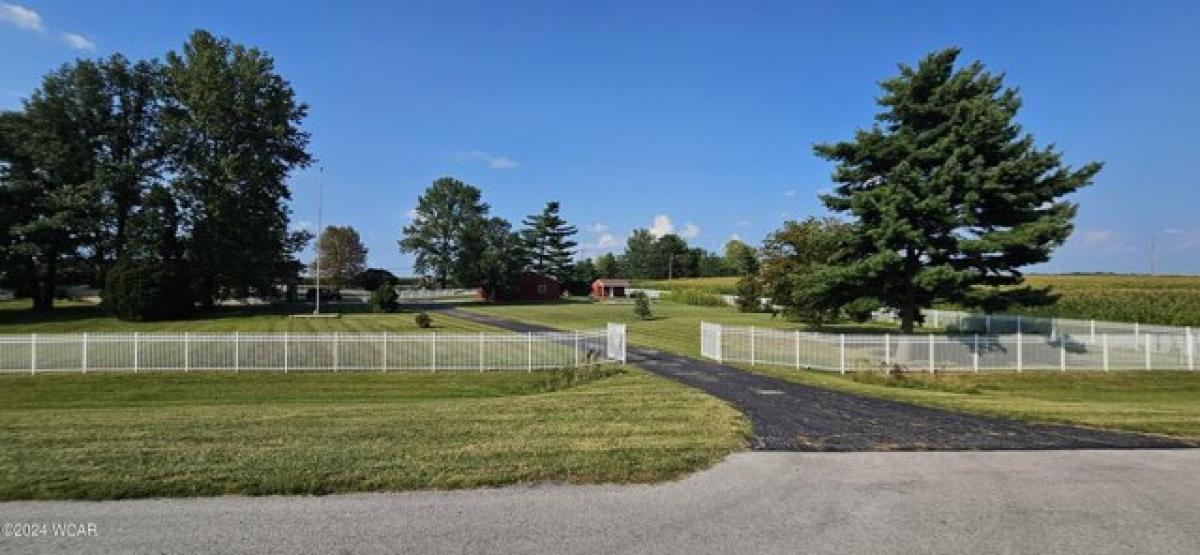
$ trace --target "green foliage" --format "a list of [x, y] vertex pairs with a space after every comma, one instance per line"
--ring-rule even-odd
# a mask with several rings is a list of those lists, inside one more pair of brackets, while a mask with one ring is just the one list
[[630, 295], [634, 300], [634, 304], [633, 311], [638, 320], [648, 320], [652, 318], [653, 314], [650, 299], [643, 293], [639, 291]]
[[389, 283], [383, 283], [373, 290], [369, 303], [373, 312], [387, 313], [396, 311], [399, 307], [398, 296], [393, 285]]
[[722, 307], [729, 305], [722, 299], [720, 295], [710, 290], [695, 288], [676, 288], [669, 292], [667, 299], [674, 302], [696, 306]]
[[754, 248], [739, 240], [734, 239], [727, 242], [724, 247], [724, 265], [732, 270], [735, 274], [740, 276], [751, 275], [757, 272], [759, 267], [758, 256], [758, 252]]
[[281, 264], [290, 259], [287, 202], [291, 196], [285, 180], [292, 169], [309, 165], [311, 158], [306, 151], [309, 137], [299, 126], [307, 112], [307, 106], [296, 101], [291, 85], [275, 71], [275, 63], [266, 53], [218, 38], [204, 31], [195, 31], [179, 52], [168, 52], [165, 63], [162, 119], [163, 135], [168, 145], [172, 187], [181, 205], [186, 227], [191, 232], [185, 240], [195, 283], [193, 288], [206, 306], [225, 296], [242, 296], [269, 289]]
[[440, 287], [446, 287], [453, 283], [463, 286], [474, 286], [472, 279], [484, 242], [479, 240], [481, 230], [485, 228], [489, 206], [481, 200], [481, 193], [479, 189], [453, 178], [444, 177], [438, 179], [419, 197], [412, 221], [404, 227], [400, 248], [402, 252], [416, 254], [414, 269], [418, 272], [432, 274]]
[[589, 295], [590, 291], [590, 287], [593, 282], [601, 276], [592, 260], [588, 259], [584, 259], [574, 264], [571, 269], [569, 276], [564, 285], [569, 294], [579, 296]]
[[1021, 103], [1016, 90], [1004, 87], [1002, 76], [990, 74], [977, 62], [955, 69], [959, 49], [953, 48], [931, 53], [914, 68], [903, 64], [900, 75], [882, 82], [880, 125], [857, 132], [853, 141], [815, 146], [817, 155], [839, 163], [833, 175], [835, 190], [821, 199], [830, 210], [850, 216], [853, 232], [844, 253], [820, 274], [837, 303], [868, 296], [901, 313], [903, 331], [910, 332], [921, 308], [950, 301], [991, 311], [1006, 309], [1017, 296], [1029, 300], [1040, 291], [1016, 287], [1022, 281], [1021, 266], [1047, 261], [1051, 252], [1069, 236], [1076, 207], [1062, 198], [1088, 184], [1102, 166], [1096, 162], [1075, 170], [1062, 164], [1061, 155], [1052, 148], [1036, 149], [1032, 138], [1013, 122]]
[[319, 265], [322, 280], [335, 290], [340, 290], [364, 272], [368, 249], [362, 243], [358, 232], [352, 226], [327, 226], [318, 239], [319, 258], [313, 265]]
[[513, 292], [528, 264], [528, 254], [520, 235], [511, 231], [509, 222], [495, 216], [480, 223], [478, 228], [469, 231], [468, 252], [474, 252], [475, 264], [470, 267], [470, 271], [462, 273], [464, 280], [481, 288], [485, 298], [491, 300]]
[[366, 290], [373, 291], [384, 285], [390, 285], [394, 286], [399, 284], [399, 278], [389, 271], [385, 269], [375, 268], [369, 268], [360, 273], [357, 279], [359, 285]]
[[787, 316], [819, 326], [833, 319], [843, 304], [820, 271], [825, 269], [831, 260], [835, 260], [843, 247], [849, 240], [850, 226], [831, 218], [821, 219], [811, 217], [803, 221], [786, 221], [784, 226], [767, 237], [761, 250], [762, 261], [759, 273], [764, 295], [772, 299], [773, 304], [782, 306]]
[[147, 193], [145, 204], [131, 219], [127, 228], [127, 246], [115, 265], [107, 273], [103, 295], [105, 306], [121, 320], [149, 321], [183, 317], [190, 313], [194, 305], [189, 287], [188, 272], [182, 257], [182, 249], [176, 236], [179, 222], [176, 206], [169, 192], [161, 187], [154, 187]]
[[748, 275], [739, 279], [737, 284], [736, 305], [740, 312], [750, 313], [763, 311], [763, 304], [761, 300], [763, 291], [759, 280], [756, 276]]
[[433, 323], [432, 319], [428, 313], [421, 311], [416, 314], [414, 318], [414, 322], [418, 328], [426, 329], [432, 327]]
[[577, 228], [569, 225], [559, 214], [560, 206], [557, 201], [547, 202], [543, 211], [539, 214], [526, 217], [522, 223], [527, 228], [520, 232], [529, 260], [529, 270], [556, 278], [561, 281], [568, 279], [577, 243], [570, 238], [577, 233]]
[[610, 253], [606, 253], [597, 258], [595, 263], [597, 278], [620, 278], [628, 276], [617, 257]]

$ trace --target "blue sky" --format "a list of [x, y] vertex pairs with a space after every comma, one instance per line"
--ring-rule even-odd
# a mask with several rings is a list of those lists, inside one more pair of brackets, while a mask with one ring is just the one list
[[[824, 213], [815, 195], [829, 186], [830, 165], [811, 155], [812, 143], [841, 139], [871, 122], [878, 81], [931, 50], [955, 44], [1021, 89], [1026, 104], [1019, 121], [1043, 143], [1057, 143], [1072, 165], [1099, 159], [1107, 164], [1094, 186], [1075, 196], [1081, 207], [1074, 236], [1041, 271], [1147, 271], [1151, 239], [1155, 240], [1159, 272], [1200, 273], [1200, 139], [1200, 2], [879, 2], [875, 3], [441, 2], [366, 3], [231, 1], [56, 2], [0, 0], [0, 108], [15, 108], [48, 70], [79, 56], [157, 57], [181, 44], [192, 29], [201, 28], [268, 51], [312, 112], [304, 127], [312, 133], [311, 151], [326, 169], [325, 221], [359, 228], [370, 250], [370, 264], [408, 274], [412, 260], [399, 254], [395, 243], [418, 194], [435, 178], [450, 174], [480, 187], [495, 213], [515, 221], [553, 199], [561, 201], [589, 255], [620, 246], [632, 227], [670, 228], [713, 250], [734, 235], [755, 244], [785, 219]], [[316, 171], [313, 167], [292, 176], [294, 222], [316, 221]]]

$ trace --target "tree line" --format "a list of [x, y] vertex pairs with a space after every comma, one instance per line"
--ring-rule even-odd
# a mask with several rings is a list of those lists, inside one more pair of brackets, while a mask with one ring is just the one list
[[288, 82], [275, 71], [273, 59], [263, 51], [196, 30], [179, 50], [168, 51], [162, 59], [132, 61], [119, 54], [99, 60], [76, 60], [48, 74], [19, 110], [0, 112], [0, 281], [32, 297], [35, 310], [50, 310], [61, 283], [87, 283], [103, 287], [104, 303], [125, 318], [172, 317], [215, 304], [220, 298], [268, 294], [275, 282], [297, 275], [302, 266], [295, 256], [312, 237], [306, 232], [289, 232], [287, 175], [310, 164], [307, 133], [299, 127], [307, 112]]

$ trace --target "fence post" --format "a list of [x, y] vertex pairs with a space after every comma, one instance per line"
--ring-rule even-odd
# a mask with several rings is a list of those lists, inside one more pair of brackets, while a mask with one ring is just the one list
[[135, 331], [133, 341], [133, 352], [134, 372], [138, 374], [139, 368], [139, 345], [140, 333]]
[[436, 374], [437, 366], [437, 349], [436, 332], [431, 332], [431, 339], [430, 343], [431, 347], [431, 372]]
[[1134, 322], [1134, 329], [1135, 341], [1134, 343], [1136, 351], [1139, 348], [1141, 343], [1140, 338], [1140, 327], [1138, 322]]
[[579, 367], [579, 353], [580, 337], [580, 333], [577, 329], [574, 333], [574, 344], [573, 346], [574, 364], [575, 367]]
[[755, 330], [754, 326], [750, 326], [750, 362], [752, 366], [756, 365], [756, 337]]
[[935, 309], [931, 311], [933, 318], [933, 327], [936, 328], [940, 326], [940, 317], [939, 319], [940, 311]]
[[718, 363], [723, 363], [723, 325], [717, 324], [716, 330], [717, 330], [716, 348], [717, 359]]
[[801, 366], [800, 359], [800, 346], [801, 336], [798, 330], [794, 332], [794, 338], [795, 342], [794, 346], [795, 364], [796, 369], [799, 370]]
[[383, 334], [383, 340], [381, 352], [381, 370], [383, 373], [387, 372], [388, 343], [389, 339], [389, 334], [385, 331]]
[[931, 374], [935, 372], [935, 340], [933, 334], [928, 334], [928, 344], [929, 348], [928, 359], [929, 371]]
[[240, 372], [240, 332], [235, 332], [234, 336], [235, 356], [235, 373]]
[[1090, 340], [1093, 344], [1095, 341], [1096, 323], [1094, 319], [1090, 319]]
[[845, 375], [846, 371], [846, 360], [845, 339], [845, 335], [843, 332], [840, 336], [840, 373]]
[[36, 374], [37, 358], [37, 333], [30, 335], [30, 349], [31, 353], [30, 364], [30, 368], [31, 374]]
[[484, 354], [485, 347], [484, 334], [483, 332], [479, 332], [478, 337], [478, 358], [479, 370], [482, 374], [485, 371]]
[[[184, 332], [184, 369], [185, 373], [189, 372], [190, 368], [190, 332]], [[286, 353], [285, 355], [285, 362], [286, 360]], [[286, 368], [286, 361], [285, 366]]]
[[1018, 334], [1022, 332], [1022, 316], [1018, 314], [1016, 317], [1016, 330]]
[[890, 334], [886, 333], [884, 335], [884, 354], [885, 366], [889, 368], [891, 367], [890, 348]]
[[1195, 370], [1194, 363], [1194, 346], [1193, 337], [1189, 326], [1185, 337], [1188, 365], [1188, 370], [1190, 371]]
[[1145, 334], [1145, 346], [1144, 344], [1145, 352], [1145, 368], [1147, 371], [1151, 369], [1151, 334]]
[[1066, 368], [1066, 347], [1067, 343], [1065, 337], [1060, 335], [1059, 342], [1060, 340], [1060, 372], [1065, 372]]
[[1109, 353], [1108, 334], [1102, 334], [1103, 350], [1103, 367], [1105, 372], [1108, 372], [1110, 368], [1109, 363]]
[[1017, 348], [1017, 372], [1020, 373], [1023, 371], [1023, 362], [1022, 358], [1023, 352], [1023, 338], [1022, 333], [1018, 332], [1016, 336]]
[[973, 372], [978, 373], [979, 369], [979, 335], [974, 333], [973, 342], [972, 365]]
[[528, 362], [527, 368], [527, 372], [532, 372], [533, 364], [533, 333], [528, 331], [527, 340]]
[[[84, 331], [82, 338], [82, 344], [81, 363], [82, 373], [86, 374], [88, 369], [87, 358], [88, 360], [88, 333]], [[1190, 342], [1189, 345], [1190, 348]]]
[[290, 364], [289, 358], [290, 336], [290, 332], [285, 332], [284, 337], [284, 351], [283, 355], [284, 361], [284, 370], [285, 374], [289, 372], [289, 368]]

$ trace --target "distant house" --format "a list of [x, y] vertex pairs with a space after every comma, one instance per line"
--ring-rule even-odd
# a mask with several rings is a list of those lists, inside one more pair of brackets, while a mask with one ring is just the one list
[[602, 278], [594, 281], [591, 287], [591, 296], [595, 298], [623, 298], [627, 296], [627, 290], [630, 286], [630, 281], [623, 279], [610, 279]]
[[[552, 277], [532, 272], [525, 272], [520, 278], [516, 287], [513, 291], [506, 293], [497, 292], [494, 300], [503, 301], [547, 301], [560, 299], [562, 295], [562, 285]], [[478, 294], [481, 298], [483, 294], [481, 289]]]

